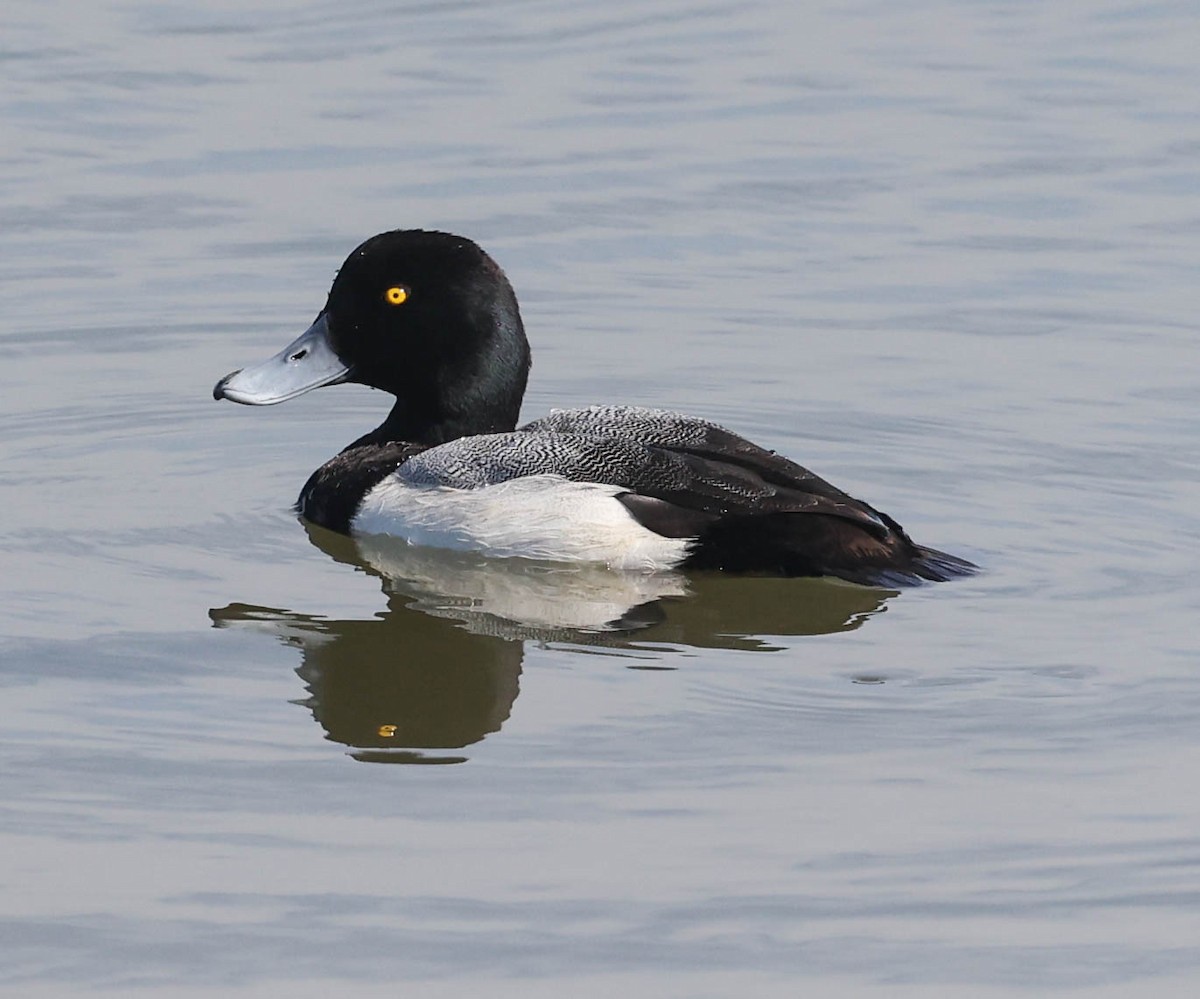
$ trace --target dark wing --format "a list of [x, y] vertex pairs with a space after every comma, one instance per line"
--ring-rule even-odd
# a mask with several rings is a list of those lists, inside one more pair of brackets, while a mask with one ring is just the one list
[[688, 563], [699, 568], [777, 572], [787, 575], [833, 575], [850, 581], [875, 585], [899, 585], [924, 580], [945, 580], [979, 571], [970, 561], [915, 544], [892, 518], [849, 495], [803, 467], [712, 422], [671, 411], [638, 407], [609, 406], [557, 411], [524, 427], [528, 431], [554, 431], [638, 442], [652, 450], [663, 449], [682, 461], [687, 470], [682, 484], [640, 483], [635, 491], [618, 497], [641, 523], [663, 535], [700, 538]]
[[[535, 424], [510, 433], [461, 438], [418, 454], [403, 465], [398, 473], [412, 483], [474, 488], [519, 477], [552, 474], [574, 481], [614, 485], [642, 499], [625, 503], [648, 527], [671, 536], [693, 536], [718, 517], [792, 513], [820, 513], [850, 521], [872, 534], [883, 536], [890, 532], [884, 517], [795, 466], [804, 476], [784, 477], [770, 461], [766, 475], [752, 459], [748, 448], [777, 459], [746, 441], [740, 460], [725, 460], [673, 445], [641, 442], [630, 435], [599, 436], [544, 428]], [[811, 478], [836, 494], [832, 497], [805, 488]], [[654, 517], [655, 510], [670, 518]]]
[[831, 515], [856, 523], [873, 535], [881, 537], [897, 527], [888, 518], [794, 462], [712, 422], [672, 411], [630, 406], [596, 406], [583, 409], [557, 410], [520, 428], [519, 432], [554, 432], [598, 438], [608, 441], [633, 442], [696, 461], [690, 463], [695, 472], [694, 495], [686, 488], [669, 496], [658, 493], [647, 493], [687, 508], [711, 509], [708, 504], [727, 481], [735, 495], [757, 482], [756, 495], [772, 486], [775, 491], [766, 505], [786, 504], [788, 512], [807, 512]]

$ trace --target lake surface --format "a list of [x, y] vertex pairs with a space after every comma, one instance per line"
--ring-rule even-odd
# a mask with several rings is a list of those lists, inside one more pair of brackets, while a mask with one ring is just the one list
[[[16, 0], [0, 35], [0, 503], [0, 991], [7, 995], [660, 997], [1194, 995], [1200, 983], [1200, 586], [1195, 569], [1200, 528], [1200, 63], [1200, 15], [1191, 4], [1031, 3], [489, 3], [38, 4]], [[344, 255], [370, 233], [394, 227], [446, 228], [480, 240], [516, 285], [535, 355], [524, 415], [604, 401], [670, 406], [715, 419], [793, 457], [896, 517], [920, 541], [979, 561], [983, 576], [899, 593], [810, 580], [623, 576], [352, 543], [297, 523], [289, 507], [312, 468], [380, 420], [388, 400], [361, 387], [329, 388], [267, 411], [212, 402], [217, 377], [277, 350], [311, 322]]]

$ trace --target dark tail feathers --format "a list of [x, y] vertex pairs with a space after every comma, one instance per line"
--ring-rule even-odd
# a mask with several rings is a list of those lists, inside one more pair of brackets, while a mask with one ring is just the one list
[[873, 586], [900, 587], [918, 585], [924, 582], [942, 582], [979, 573], [980, 569], [977, 565], [959, 557], [937, 550], [914, 544], [913, 554], [906, 564], [885, 567], [864, 565], [846, 570], [838, 568], [832, 569], [829, 573], [847, 581]]
[[914, 571], [923, 579], [931, 581], [947, 581], [958, 577], [974, 575], [980, 572], [980, 568], [972, 562], [944, 552], [918, 545], [916, 558], [914, 562]]

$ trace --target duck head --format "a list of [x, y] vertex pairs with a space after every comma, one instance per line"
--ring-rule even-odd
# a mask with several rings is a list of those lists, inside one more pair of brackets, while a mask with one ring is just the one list
[[213, 397], [250, 405], [274, 405], [325, 385], [355, 381], [395, 395], [396, 403], [384, 425], [354, 444], [405, 441], [433, 445], [465, 435], [512, 430], [516, 425], [530, 367], [530, 353], [514, 292], [500, 267], [473, 241], [447, 233], [399, 229], [372, 237], [351, 253], [336, 276], [323, 311], [306, 331], [267, 361], [228, 374], [214, 386]]

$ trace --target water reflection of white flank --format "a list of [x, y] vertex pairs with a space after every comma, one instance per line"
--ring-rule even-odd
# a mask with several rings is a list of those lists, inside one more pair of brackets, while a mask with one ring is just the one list
[[562, 565], [519, 559], [492, 559], [470, 553], [416, 547], [394, 538], [375, 536], [356, 539], [360, 559], [383, 578], [387, 592], [412, 598], [414, 606], [431, 615], [458, 620], [475, 632], [517, 637], [514, 631], [547, 632], [606, 632], [635, 630], [660, 619], [661, 613], [642, 621], [636, 610], [667, 597], [684, 597], [689, 591], [687, 580], [678, 573], [651, 574], [615, 571], [599, 565]]

